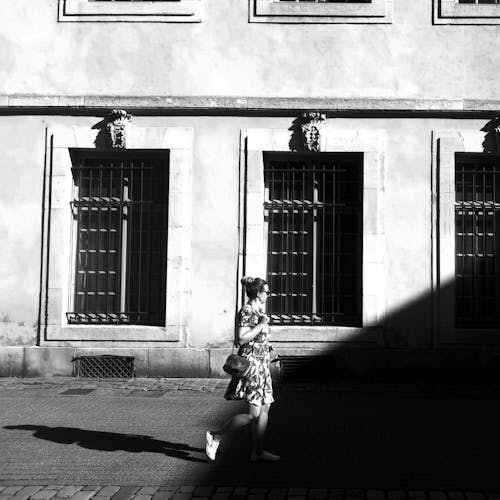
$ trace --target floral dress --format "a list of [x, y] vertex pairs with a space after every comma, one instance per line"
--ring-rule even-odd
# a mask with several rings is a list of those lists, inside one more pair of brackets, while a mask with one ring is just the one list
[[[260, 406], [274, 402], [271, 377], [269, 369], [271, 345], [269, 341], [269, 327], [261, 332], [252, 340], [240, 346], [238, 354], [246, 358], [250, 361], [250, 368], [246, 377], [242, 378], [232, 377], [224, 397], [229, 400], [245, 400], [254, 405]], [[238, 312], [237, 325], [241, 327], [248, 327], [252, 328], [258, 324], [260, 316], [264, 314], [256, 310], [248, 303]]]

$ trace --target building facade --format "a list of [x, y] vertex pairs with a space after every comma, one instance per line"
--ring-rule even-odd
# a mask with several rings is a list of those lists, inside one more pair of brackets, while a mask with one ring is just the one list
[[500, 91], [496, 83], [500, 62], [495, 43], [500, 35], [500, 2], [493, 0], [375, 0], [353, 1], [229, 0], [52, 0], [37, 3], [21, 0], [0, 5], [3, 64], [0, 68], [0, 158], [3, 175], [0, 194], [2, 243], [0, 302], [0, 375], [71, 375], [74, 357], [101, 354], [134, 356], [138, 376], [221, 376], [223, 360], [231, 350], [236, 312], [245, 299], [239, 281], [245, 275], [266, 277], [272, 290], [268, 304], [275, 350], [292, 364], [327, 354], [333, 370], [357, 375], [494, 373], [500, 351], [500, 227], [500, 194], [498, 114]]

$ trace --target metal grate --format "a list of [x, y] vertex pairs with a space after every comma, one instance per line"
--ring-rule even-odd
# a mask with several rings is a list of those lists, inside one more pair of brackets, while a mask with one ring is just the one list
[[362, 154], [343, 155], [315, 154], [309, 155], [279, 154], [265, 154], [265, 222], [267, 226], [267, 280], [272, 291], [267, 308], [274, 324], [307, 324], [359, 326], [361, 322], [362, 238]]
[[280, 381], [284, 383], [307, 382], [324, 382], [338, 379], [346, 375], [346, 371], [333, 356], [325, 355], [301, 355], [299, 356], [280, 356]]
[[73, 365], [74, 376], [82, 378], [132, 378], [135, 372], [134, 357], [132, 356], [100, 355], [102, 356], [80, 356], [72, 359]]
[[500, 232], [500, 170], [498, 160], [481, 155], [457, 155], [455, 182], [456, 195], [455, 204], [455, 221], [456, 239], [455, 243], [456, 267], [455, 295], [456, 299], [456, 327], [475, 327], [484, 328], [500, 326], [500, 270], [497, 256], [499, 241], [497, 236]]
[[67, 315], [68, 323], [85, 324], [136, 324], [163, 325], [165, 316], [167, 224], [168, 160], [160, 153], [149, 151], [90, 152], [86, 150], [72, 149], [73, 166], [72, 170], [75, 188], [75, 198], [71, 204], [75, 225], [76, 255], [73, 302]]

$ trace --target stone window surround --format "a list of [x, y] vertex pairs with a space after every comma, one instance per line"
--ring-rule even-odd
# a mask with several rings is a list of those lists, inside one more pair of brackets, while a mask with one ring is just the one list
[[392, 24], [393, 8], [393, 0], [373, 0], [369, 3], [333, 3], [299, 2], [282, 2], [278, 0], [250, 0], [250, 22], [275, 23], [359, 23], [363, 24], [378, 23]]
[[477, 329], [455, 328], [455, 175], [455, 161], [456, 153], [484, 153], [483, 143], [485, 139], [485, 133], [474, 130], [444, 130], [442, 131], [433, 131], [433, 149], [435, 153], [433, 160], [433, 207], [433, 233], [437, 236], [433, 253], [433, 289], [437, 291], [434, 295], [435, 316], [434, 321], [439, 343], [444, 344], [486, 343], [491, 344], [500, 344], [500, 336], [497, 329]]
[[462, 4], [455, 0], [433, 0], [434, 4], [433, 8], [434, 14], [434, 24], [447, 24], [470, 25], [479, 24], [477, 25], [500, 24], [500, 4]]
[[173, 1], [169, 0], [155, 1], [122, 1], [118, 2], [114, 1], [70, 0], [59, 0], [58, 21], [63, 22], [168, 22], [193, 23], [201, 21], [201, 0], [181, 0]]
[[177, 342], [186, 343], [189, 326], [191, 291], [190, 271], [191, 263], [193, 132], [192, 128], [176, 127], [135, 127], [131, 123], [127, 129], [127, 149], [146, 149], [164, 150], [169, 159], [168, 221], [166, 313], [165, 326], [121, 325], [70, 325], [67, 321], [66, 314], [72, 292], [71, 282], [74, 247], [72, 236], [74, 224], [69, 204], [72, 198], [74, 188], [71, 169], [70, 147], [95, 149], [94, 142], [98, 131], [89, 127], [56, 125], [47, 127], [47, 170], [44, 182], [47, 187], [45, 195], [45, 217], [46, 225], [44, 243], [42, 315], [41, 336], [41, 345], [54, 345], [57, 341], [68, 345], [72, 343], [79, 344], [83, 341], [104, 342]]
[[[385, 250], [384, 199], [386, 134], [385, 130], [333, 130], [324, 125], [321, 135], [321, 152], [334, 153], [346, 153], [350, 152], [363, 153], [363, 309], [363, 327], [325, 326], [273, 326], [273, 342], [360, 342], [375, 343], [379, 341], [377, 327], [383, 324], [386, 312], [385, 273]], [[240, 250], [239, 280], [243, 275], [256, 276], [266, 276], [266, 238], [263, 214], [264, 194], [264, 152], [289, 152], [290, 131], [286, 129], [249, 129], [241, 131], [240, 148], [240, 227], [244, 228], [241, 235]], [[240, 296], [239, 304], [244, 299]]]

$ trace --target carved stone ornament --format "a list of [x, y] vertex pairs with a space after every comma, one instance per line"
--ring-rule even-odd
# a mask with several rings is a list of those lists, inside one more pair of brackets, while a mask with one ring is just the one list
[[495, 141], [495, 151], [497, 154], [500, 153], [500, 125], [498, 117], [496, 120], [496, 124], [494, 129]]
[[305, 149], [312, 152], [320, 152], [320, 136], [322, 127], [327, 119], [325, 113], [313, 112], [302, 113], [301, 120], [301, 125], [303, 136]]
[[111, 147], [116, 148], [126, 148], [126, 127], [132, 116], [124, 110], [112, 110], [109, 114], [106, 120], [107, 122], [106, 127], [109, 137]]

